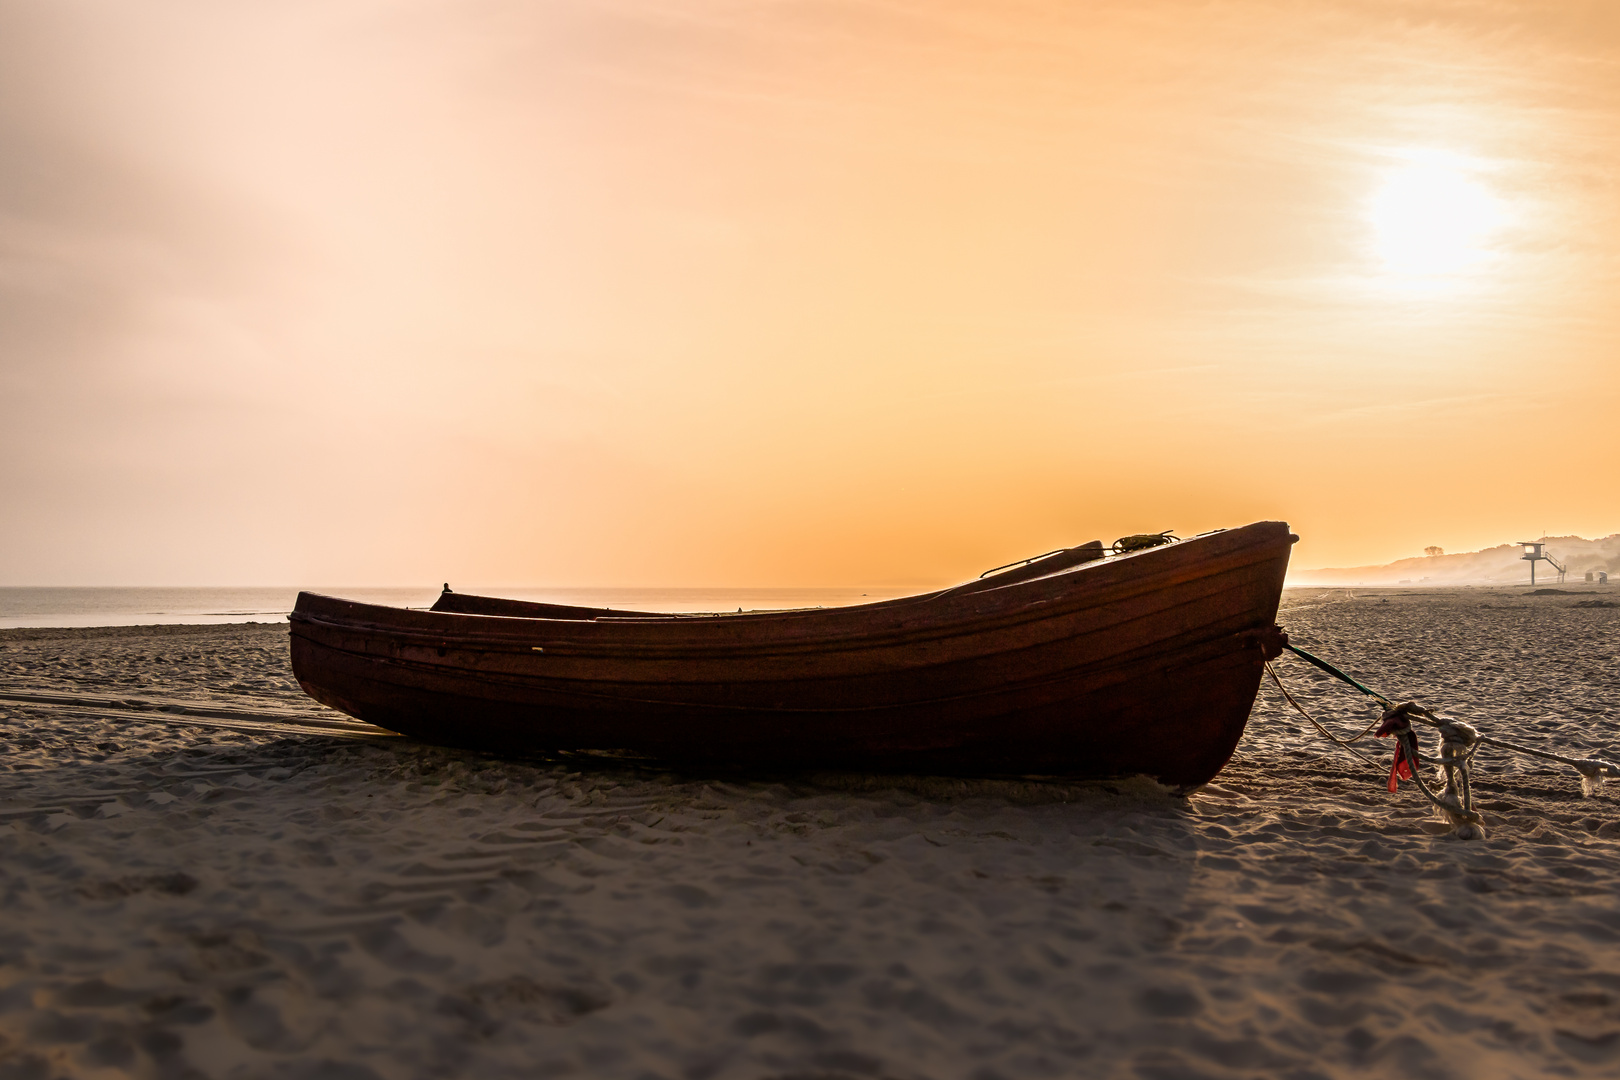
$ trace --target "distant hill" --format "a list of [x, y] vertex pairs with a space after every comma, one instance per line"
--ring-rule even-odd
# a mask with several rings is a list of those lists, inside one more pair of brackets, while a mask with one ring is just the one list
[[[1305, 569], [1291, 572], [1287, 584], [1304, 586], [1397, 585], [1530, 584], [1530, 564], [1521, 558], [1524, 550], [1519, 544], [1507, 544], [1475, 552], [1406, 558], [1386, 565], [1345, 568]], [[1570, 536], [1544, 537], [1545, 550], [1568, 568], [1565, 584], [1583, 583], [1586, 572], [1607, 571], [1612, 585], [1620, 586], [1620, 532], [1597, 540]], [[1536, 584], [1557, 583], [1557, 574], [1546, 562], [1536, 564]]]

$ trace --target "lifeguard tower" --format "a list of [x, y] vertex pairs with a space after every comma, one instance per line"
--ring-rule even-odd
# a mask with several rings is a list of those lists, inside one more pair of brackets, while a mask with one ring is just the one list
[[1558, 562], [1551, 555], [1544, 552], [1545, 541], [1540, 542], [1518, 542], [1525, 550], [1520, 558], [1531, 562], [1531, 585], [1535, 586], [1535, 570], [1537, 561], [1547, 561], [1557, 571], [1559, 583], [1563, 583], [1566, 571], [1566, 567]]

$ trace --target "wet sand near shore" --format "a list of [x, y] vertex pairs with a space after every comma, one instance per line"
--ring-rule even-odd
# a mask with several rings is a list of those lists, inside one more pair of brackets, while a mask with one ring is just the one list
[[[1253, 1077], [1620, 1076], [1620, 783], [1584, 799], [1574, 770], [1481, 750], [1478, 790], [1489, 836], [1460, 842], [1433, 818], [1410, 783], [1390, 796], [1383, 775], [1327, 745], [1264, 684], [1246, 738], [1226, 772], [1188, 800], [1143, 780], [1079, 783], [818, 774], [767, 778], [704, 777], [570, 760], [507, 761], [424, 746], [348, 722], [302, 696], [287, 668], [284, 624], [0, 631], [0, 1078], [69, 1076], [782, 1078]], [[1279, 619], [1296, 641], [1395, 699], [1412, 698], [1494, 734], [1562, 752], [1620, 759], [1620, 609], [1574, 606], [1610, 595], [1568, 585], [1564, 593], [1530, 597], [1528, 589], [1290, 590]], [[1288, 658], [1276, 666], [1300, 701], [1338, 732], [1358, 731], [1373, 714], [1353, 692]]]

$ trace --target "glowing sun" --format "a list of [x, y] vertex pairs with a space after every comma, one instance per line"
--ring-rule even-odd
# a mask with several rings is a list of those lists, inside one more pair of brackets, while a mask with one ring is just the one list
[[1403, 275], [1430, 276], [1453, 274], [1473, 267], [1490, 257], [1489, 244], [1506, 219], [1504, 206], [1464, 163], [1443, 156], [1413, 156], [1389, 170], [1369, 203], [1369, 218], [1375, 234], [1376, 249], [1389, 271]]

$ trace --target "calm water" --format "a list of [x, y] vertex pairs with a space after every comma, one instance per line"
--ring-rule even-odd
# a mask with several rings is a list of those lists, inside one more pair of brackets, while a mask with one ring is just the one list
[[[299, 587], [215, 588], [104, 588], [0, 587], [0, 629], [20, 627], [68, 627], [190, 623], [267, 622], [284, 620], [295, 602]], [[902, 595], [895, 589], [669, 589], [511, 588], [466, 588], [468, 592], [568, 604], [670, 612], [721, 611], [844, 606]], [[437, 588], [317, 587], [313, 590], [358, 601], [404, 607], [427, 607], [437, 598]]]

